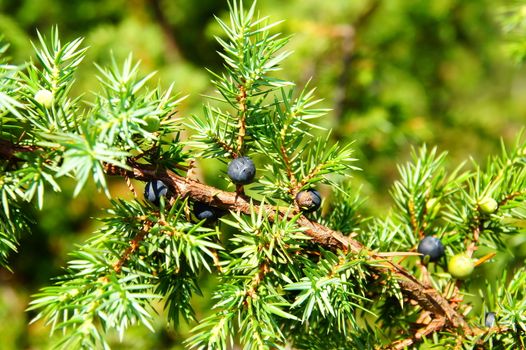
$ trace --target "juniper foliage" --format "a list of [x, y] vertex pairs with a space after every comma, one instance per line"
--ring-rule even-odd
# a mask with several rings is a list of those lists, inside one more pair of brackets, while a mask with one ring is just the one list
[[[101, 90], [92, 96], [72, 97], [70, 91], [85, 53], [81, 39], [62, 44], [57, 28], [34, 45], [37, 59], [20, 68], [9, 64], [2, 45], [0, 69], [0, 156], [1, 160], [0, 261], [5, 267], [8, 254], [16, 250], [19, 236], [28, 232], [28, 206], [42, 207], [47, 190], [61, 191], [57, 179], [66, 176], [76, 180], [75, 196], [91, 181], [111, 198], [106, 178], [111, 174], [145, 181], [161, 178], [170, 189], [170, 195], [162, 198], [158, 207], [141, 199], [125, 200], [114, 198], [100, 229], [74, 252], [62, 276], [36, 294], [29, 306], [51, 329], [62, 334], [58, 348], [109, 348], [107, 333], [115, 331], [122, 338], [130, 325], [140, 324], [151, 329], [159, 303], [164, 305], [167, 322], [177, 328], [182, 320], [193, 325], [193, 335], [184, 343], [190, 349], [227, 349], [238, 343], [245, 349], [401, 348], [426, 344], [514, 349], [526, 344], [526, 316], [525, 269], [522, 261], [499, 280], [472, 284], [484, 276], [476, 273], [467, 281], [456, 281], [447, 273], [446, 260], [427, 264], [415, 252], [419, 241], [430, 234], [443, 240], [447, 257], [464, 251], [479, 264], [492, 264], [492, 257], [506, 249], [505, 237], [525, 232], [526, 141], [520, 134], [512, 147], [503, 145], [501, 155], [490, 158], [485, 165], [473, 163], [449, 170], [446, 153], [425, 147], [415, 150], [411, 162], [399, 167], [400, 177], [391, 192], [395, 205], [387, 217], [363, 217], [359, 212], [363, 200], [349, 179], [354, 170], [351, 145], [337, 145], [315, 122], [328, 111], [318, 107], [313, 89], [279, 79], [279, 64], [291, 53], [285, 50], [288, 39], [272, 32], [277, 24], [257, 15], [255, 3], [246, 8], [236, 0], [230, 2], [230, 21], [217, 20], [226, 35], [217, 38], [225, 64], [223, 72], [211, 74], [218, 93], [205, 101], [202, 114], [188, 117], [174, 115], [181, 98], [172, 89], [150, 88], [153, 74], [141, 77], [131, 55], [123, 64], [114, 61], [109, 67], [98, 67]], [[186, 175], [195, 163], [190, 159], [215, 158], [225, 162], [241, 156], [250, 156], [258, 165], [257, 181], [231, 192], [207, 186]], [[195, 295], [200, 295], [201, 274], [214, 274], [219, 281], [213, 293], [214, 309], [210, 316], [199, 320], [191, 304]], [[325, 211], [305, 215], [293, 201], [298, 191], [323, 186]], [[230, 213], [214, 224], [196, 220], [189, 213], [193, 202], [205, 203]], [[484, 303], [482, 311], [474, 312], [464, 294], [478, 287]], [[489, 196], [499, 204], [493, 214], [481, 211], [480, 202]], [[495, 327], [484, 327], [484, 311], [496, 312], [497, 320]], [[179, 135], [190, 128], [193, 136], [183, 140]], [[490, 253], [478, 254], [477, 247], [489, 247]]]

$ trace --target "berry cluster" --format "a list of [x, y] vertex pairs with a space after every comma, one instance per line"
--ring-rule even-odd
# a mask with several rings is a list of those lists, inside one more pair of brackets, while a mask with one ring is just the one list
[[[148, 182], [145, 187], [144, 194], [144, 198], [148, 201], [157, 206], [160, 206], [161, 197], [166, 197], [169, 191], [167, 185], [163, 181], [159, 180], [154, 180]], [[220, 217], [224, 215], [224, 212], [205, 203], [195, 202], [193, 206], [193, 212], [197, 220], [204, 220], [208, 223], [216, 221]]]
[[[228, 165], [227, 173], [232, 182], [237, 185], [245, 185], [251, 183], [255, 176], [256, 172], [255, 163], [247, 156], [233, 159]], [[306, 213], [314, 212], [320, 207], [322, 199], [318, 191], [311, 189], [298, 192], [295, 198], [296, 203], [300, 210]], [[144, 198], [156, 206], [160, 206], [161, 197], [166, 197], [169, 192], [168, 186], [162, 180], [154, 180], [147, 182], [144, 191]], [[206, 203], [198, 202], [194, 202], [193, 207], [193, 213], [196, 219], [200, 221], [204, 219], [206, 223], [211, 223], [217, 221], [225, 212]], [[156, 121], [148, 120], [147, 129], [151, 126], [152, 131], [158, 127]]]
[[[422, 260], [426, 263], [439, 261], [445, 254], [445, 249], [440, 239], [430, 236], [425, 236], [420, 242], [417, 248], [417, 252], [423, 255]], [[459, 253], [450, 258], [447, 267], [448, 271], [454, 278], [461, 279], [465, 279], [470, 276], [474, 269], [475, 265], [472, 259], [464, 253]]]
[[[472, 258], [465, 253], [460, 253], [452, 256], [447, 265], [447, 270], [454, 278], [461, 279], [467, 279], [472, 273], [476, 265]], [[440, 239], [430, 236], [425, 236], [419, 243], [417, 250], [418, 253], [422, 254], [422, 260], [426, 263], [439, 261], [445, 254], [445, 249]], [[499, 206], [497, 201], [490, 197], [482, 197], [477, 203], [478, 209], [482, 215], [490, 215], [497, 211]], [[494, 322], [494, 314], [489, 313], [490, 321], [493, 316], [492, 322]], [[491, 323], [486, 317], [486, 324]]]
[[[233, 183], [237, 185], [243, 185], [251, 183], [255, 177], [256, 169], [253, 161], [248, 157], [240, 157], [234, 159], [229, 163], [227, 173]], [[439, 261], [445, 254], [445, 248], [440, 239], [432, 236], [426, 236], [418, 243], [417, 252], [421, 254], [424, 263]], [[465, 279], [469, 277], [474, 269], [475, 265], [472, 259], [464, 253], [453, 255], [447, 265], [448, 272], [454, 277], [458, 279]], [[322, 199], [320, 193], [313, 189], [308, 189], [297, 193], [295, 201], [300, 210], [306, 213], [314, 212], [320, 208]], [[204, 220], [209, 223], [215, 221], [222, 216], [224, 212], [205, 203], [195, 202], [193, 206], [193, 211], [194, 215], [197, 220]], [[147, 183], [144, 192], [144, 197], [150, 202], [156, 205], [160, 205], [160, 197], [168, 195], [168, 187], [160, 180], [154, 180]], [[498, 209], [498, 204], [493, 198], [485, 197], [478, 202], [478, 207], [483, 214], [491, 214]]]
[[[228, 166], [227, 173], [232, 182], [237, 185], [245, 185], [251, 183], [255, 177], [256, 169], [254, 163], [250, 158], [245, 156], [233, 159]], [[313, 189], [309, 189], [304, 191], [300, 191], [295, 198], [296, 203], [302, 212], [308, 213], [316, 211], [321, 206], [321, 197], [318, 191]]]

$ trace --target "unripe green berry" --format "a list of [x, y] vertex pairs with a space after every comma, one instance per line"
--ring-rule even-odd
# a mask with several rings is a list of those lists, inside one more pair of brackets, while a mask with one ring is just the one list
[[52, 105], [54, 101], [54, 97], [52, 92], [48, 90], [44, 89], [37, 91], [34, 96], [35, 101], [37, 102], [46, 108], [50, 108]]
[[494, 213], [497, 209], [498, 208], [498, 204], [496, 200], [490, 197], [485, 197], [481, 199], [480, 199], [478, 203], [478, 205], [481, 211], [486, 214], [490, 214]]
[[155, 132], [159, 130], [160, 126], [160, 120], [158, 116], [154, 115], [149, 115], [145, 117], [144, 120], [146, 123], [146, 125], [142, 127], [147, 131], [150, 132]]
[[474, 269], [475, 265], [472, 259], [464, 253], [459, 254], [455, 255], [449, 260], [448, 265], [448, 270], [451, 275], [455, 278], [460, 279], [465, 279], [470, 276]]

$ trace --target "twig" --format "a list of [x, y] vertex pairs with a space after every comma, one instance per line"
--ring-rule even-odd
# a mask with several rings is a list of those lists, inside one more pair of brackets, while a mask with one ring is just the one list
[[395, 342], [388, 347], [388, 349], [399, 350], [405, 349], [410, 346], [419, 341], [424, 337], [441, 329], [446, 325], [446, 321], [443, 317], [439, 317], [434, 319], [427, 325], [417, 330], [412, 337]]
[[289, 122], [286, 122], [283, 126], [280, 132], [279, 143], [279, 151], [283, 160], [287, 175], [290, 181], [289, 192], [294, 198], [298, 191], [297, 180], [292, 168], [289, 156], [285, 147], [284, 144], [287, 132], [289, 126]]
[[[380, 274], [390, 273], [395, 277], [404, 295], [415, 302], [424, 310], [435, 316], [435, 323], [418, 334], [426, 335], [429, 330], [447, 328], [461, 328], [464, 335], [470, 335], [480, 331], [467, 325], [463, 316], [456, 310], [455, 303], [451, 303], [432, 287], [423, 284], [385, 253], [377, 253], [369, 250], [358, 241], [354, 239], [354, 235], [345, 236], [341, 233], [311, 220], [301, 214], [296, 222], [304, 229], [304, 233], [312, 238], [313, 242], [333, 251], [340, 250], [368, 256], [373, 270]], [[253, 211], [259, 211], [262, 204], [246, 196], [241, 196], [235, 192], [226, 192], [191, 179], [179, 175], [170, 170], [157, 166], [139, 164], [130, 159], [129, 163], [131, 171], [105, 163], [105, 171], [107, 175], [113, 175], [145, 181], [157, 179], [161, 180], [172, 189], [173, 193], [182, 198], [190, 198], [195, 201], [203, 202], [220, 209], [249, 214]], [[113, 266], [114, 271], [120, 272], [123, 266], [132, 254], [138, 250], [142, 241], [147, 236], [151, 223], [146, 222], [141, 230], [130, 242], [129, 246]], [[0, 139], [0, 157], [11, 157], [15, 152], [36, 150], [29, 146], [17, 146]], [[288, 212], [270, 205], [263, 205], [270, 221], [289, 216], [297, 215], [298, 211]]]
[[134, 186], [129, 177], [125, 177], [126, 184], [128, 188], [132, 193], [135, 199], [136, 197], [137, 199], [137, 191], [136, 191]]
[[416, 215], [415, 209], [415, 205], [413, 197], [412, 196], [409, 200], [408, 205], [408, 209], [410, 216], [411, 225], [413, 229], [414, 232], [419, 235], [421, 239], [423, 235], [419, 227]]
[[242, 149], [244, 141], [246, 134], [246, 128], [247, 106], [247, 94], [246, 89], [243, 85], [239, 85], [239, 93], [237, 99], [239, 106], [239, 121], [238, 125], [239, 129], [237, 139], [237, 154], [242, 153]]
[[[257, 289], [258, 287], [265, 277], [270, 271], [270, 269], [267, 261], [261, 263], [259, 267], [258, 273], [253, 277], [250, 285], [250, 289], [246, 290], [246, 295], [251, 298], [253, 298], [257, 297]], [[246, 304], [246, 299], [245, 302]]]
[[474, 218], [473, 238], [469, 244], [467, 248], [466, 253], [470, 258], [472, 257], [474, 252], [477, 248], [477, 244], [480, 236], [482, 221], [478, 213], [478, 207], [477, 209], [477, 213]]
[[217, 269], [219, 273], [222, 273], [223, 271], [222, 267], [220, 263], [219, 257], [217, 251], [214, 249], [210, 249], [210, 250], [212, 254], [214, 265]]
[[129, 247], [125, 250], [121, 256], [118, 261], [113, 264], [113, 269], [116, 273], [120, 273], [125, 262], [127, 262], [132, 254], [138, 250], [140, 246], [140, 244], [144, 239], [148, 233], [151, 226], [151, 222], [145, 222], [142, 229], [137, 234], [129, 243]]
[[494, 257], [497, 254], [494, 252], [490, 253], [489, 253], [477, 260], [474, 264], [475, 267], [480, 265]]
[[15, 153], [34, 152], [40, 148], [36, 146], [22, 145], [12, 143], [12, 142], [0, 139], [0, 159], [18, 161], [23, 160], [15, 156]]
[[321, 170], [322, 164], [318, 165], [313, 169], [303, 178], [298, 183], [296, 187], [296, 191], [297, 191], [302, 187], [311, 179], [315, 177], [317, 173]]
[[516, 191], [505, 196], [499, 203], [499, 207], [503, 206], [504, 205], [509, 201], [514, 199], [517, 197], [521, 196], [526, 195], [526, 190], [521, 190], [523, 191]]
[[297, 184], [297, 180], [291, 166], [289, 157], [283, 144], [281, 144], [280, 147], [280, 151], [288, 177], [289, 178], [291, 187], [289, 189], [290, 194], [294, 197], [297, 193], [298, 191]]

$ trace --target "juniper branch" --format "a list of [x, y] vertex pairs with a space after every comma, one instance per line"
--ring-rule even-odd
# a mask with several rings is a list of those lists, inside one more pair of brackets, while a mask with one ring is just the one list
[[[445, 318], [444, 326], [454, 328], [462, 328], [465, 334], [472, 334], [473, 330], [465, 321], [463, 316], [432, 286], [424, 285], [391, 258], [369, 250], [351, 236], [346, 236], [325, 226], [313, 221], [302, 215], [296, 222], [305, 229], [304, 233], [310, 237], [316, 243], [323, 247], [334, 251], [338, 250], [349, 251], [358, 254], [367, 255], [375, 264], [375, 268], [379, 274], [391, 273], [395, 276], [404, 294], [411, 300], [415, 301], [421, 308], [441, 317]], [[106, 165], [105, 170], [107, 174], [133, 178], [144, 181], [159, 179], [172, 189], [175, 194], [183, 198], [190, 198], [195, 201], [202, 202], [221, 209], [249, 214], [251, 210], [258, 211], [260, 205], [264, 205], [270, 221], [276, 219], [276, 215], [285, 216], [285, 210], [266, 204], [261, 204], [251, 198], [239, 195], [235, 192], [222, 191], [216, 188], [179, 175], [170, 170], [137, 163], [129, 163], [131, 170], [127, 170], [110, 165]], [[293, 212], [289, 215], [298, 214]]]
[[[335, 201], [333, 218], [315, 213], [304, 215], [297, 208], [272, 205], [282, 200], [288, 204], [300, 189], [332, 182], [333, 175], [346, 175], [352, 161], [350, 147], [331, 146], [328, 137], [311, 144], [311, 119], [324, 115], [324, 110], [314, 108], [313, 91], [304, 89], [296, 99], [289, 83], [269, 75], [289, 53], [278, 53], [288, 40], [269, 33], [265, 19], [254, 18], [255, 4], [245, 16], [241, 2], [232, 4], [231, 26], [219, 21], [229, 40], [218, 39], [224, 49], [225, 73], [213, 82], [230, 110], [205, 107], [204, 121], [194, 117], [195, 146], [214, 159], [235, 158], [249, 150], [273, 160], [264, 175], [273, 174], [252, 188], [268, 198], [271, 204], [246, 196], [240, 184], [235, 192], [223, 191], [181, 175], [193, 166], [183, 165], [189, 156], [182, 143], [167, 138], [182, 131], [171, 117], [178, 100], [172, 99], [171, 87], [163, 94], [160, 89], [138, 93], [152, 74], [140, 79], [130, 57], [122, 68], [99, 69], [104, 92], [96, 95], [96, 102], [86, 113], [80, 113], [80, 100], [67, 98], [74, 71], [83, 56], [79, 40], [62, 47], [55, 29], [52, 50], [45, 48], [37, 54], [47, 73], [41, 76], [54, 100], [46, 108], [35, 97], [38, 87], [32, 79], [41, 69], [31, 64], [28, 75], [23, 76], [24, 97], [28, 107], [19, 117], [11, 102], [3, 106], [7, 112], [27, 121], [32, 128], [0, 141], [0, 157], [9, 169], [23, 165], [2, 192], [12, 191], [11, 199], [31, 201], [38, 185], [41, 204], [45, 178], [56, 190], [60, 189], [53, 179], [67, 174], [77, 177], [76, 194], [92, 173], [98, 187], [107, 190], [105, 175], [121, 175], [134, 193], [130, 179], [164, 181], [174, 195], [161, 203], [159, 212], [137, 200], [128, 206], [123, 200], [121, 214], [108, 221], [110, 229], [97, 239], [104, 254], [77, 254], [82, 258], [72, 262], [73, 284], [69, 280], [43, 292], [33, 305], [46, 310], [37, 317], [64, 321], [60, 327], [77, 324], [74, 336], [82, 337], [88, 326], [93, 337], [101, 337], [92, 320], [106, 320], [106, 314], [121, 322], [116, 327], [120, 334], [133, 322], [149, 323], [146, 311], [147, 299], [168, 296], [170, 319], [176, 323], [180, 313], [186, 320], [195, 320], [189, 297], [200, 288], [193, 282], [203, 266], [210, 272], [211, 260], [221, 273], [225, 288], [216, 293], [221, 311], [204, 321], [190, 347], [219, 346], [225, 349], [230, 330], [238, 327], [241, 343], [247, 348], [278, 347], [299, 328], [305, 326], [309, 332], [322, 334], [323, 322], [345, 335], [340, 342], [349, 341], [350, 328], [361, 328], [354, 312], [370, 301], [373, 310], [394, 295], [401, 303], [410, 300], [402, 321], [417, 331], [413, 336], [398, 333], [405, 326], [389, 325], [390, 317], [379, 317], [397, 340], [388, 347], [398, 349], [409, 347], [432, 333], [448, 331], [450, 341], [470, 341], [488, 331], [473, 325], [460, 293], [461, 281], [448, 283], [455, 291], [441, 293], [447, 278], [433, 279], [432, 268], [403, 264], [396, 257], [412, 255], [418, 238], [431, 235], [449, 239], [448, 248], [455, 252], [467, 250], [470, 257], [479, 245], [501, 241], [500, 235], [484, 235], [488, 230], [497, 233], [518, 232], [526, 220], [526, 214], [521, 207], [526, 184], [525, 145], [518, 145], [516, 153], [490, 160], [487, 170], [447, 176], [442, 165], [446, 154], [435, 156], [435, 150], [415, 153], [415, 164], [400, 169], [402, 180], [395, 185], [394, 198], [399, 211], [367, 228], [356, 217], [356, 200]], [[259, 218], [246, 227], [231, 225], [242, 232], [229, 242], [238, 247], [222, 246], [217, 233], [192, 223], [189, 211], [193, 201], [229, 211], [241, 224], [256, 213], [264, 218], [265, 230], [260, 230]], [[519, 294], [526, 277], [515, 277], [507, 290], [499, 288], [499, 309], [506, 312], [507, 321], [514, 331], [525, 324]], [[510, 213], [484, 212], [478, 201], [488, 195]], [[292, 313], [303, 313], [302, 323], [273, 323], [273, 316], [299, 320], [280, 307], [289, 307]], [[281, 290], [274, 290], [275, 277], [283, 279], [287, 291], [301, 291], [283, 295]], [[289, 239], [297, 232], [302, 241], [290, 248], [281, 233]], [[172, 256], [158, 244], [173, 237], [178, 238], [167, 247], [176, 254]], [[375, 329], [361, 340], [383, 341]], [[126, 227], [129, 218], [141, 218], [141, 213], [148, 216], [132, 223], [129, 232], [114, 226]], [[175, 263], [158, 265], [164, 269], [151, 269], [162, 257]], [[8, 223], [12, 210], [4, 204], [3, 222]], [[74, 319], [62, 310], [84, 310]], [[188, 227], [190, 231], [204, 229], [202, 236], [185, 235]], [[13, 241], [6, 240], [0, 231], [0, 245], [13, 246]], [[148, 122], [151, 116], [159, 120], [152, 132]], [[69, 305], [62, 297], [77, 297], [76, 305]], [[171, 219], [163, 218], [164, 209], [170, 205]], [[183, 261], [178, 249], [189, 248]], [[103, 304], [105, 293], [117, 295]], [[280, 232], [282, 221], [292, 226]], [[383, 291], [365, 289], [379, 284]], [[35, 159], [40, 166], [27, 170]], [[127, 310], [129, 299], [138, 305]], [[478, 260], [477, 265], [490, 258], [490, 254]], [[144, 262], [142, 252], [152, 252]], [[360, 263], [356, 270], [344, 266]], [[421, 315], [416, 321], [411, 317], [413, 312]], [[90, 283], [90, 290], [83, 290], [85, 282]], [[286, 256], [285, 263], [280, 262], [279, 254]], [[273, 243], [281, 244], [277, 254]], [[404, 252], [392, 252], [399, 245]], [[363, 278], [353, 280], [356, 271]], [[238, 302], [225, 307], [232, 298]], [[89, 298], [78, 297], [79, 290]], [[225, 258], [217, 256], [222, 248]], [[433, 204], [442, 202], [445, 209]]]

